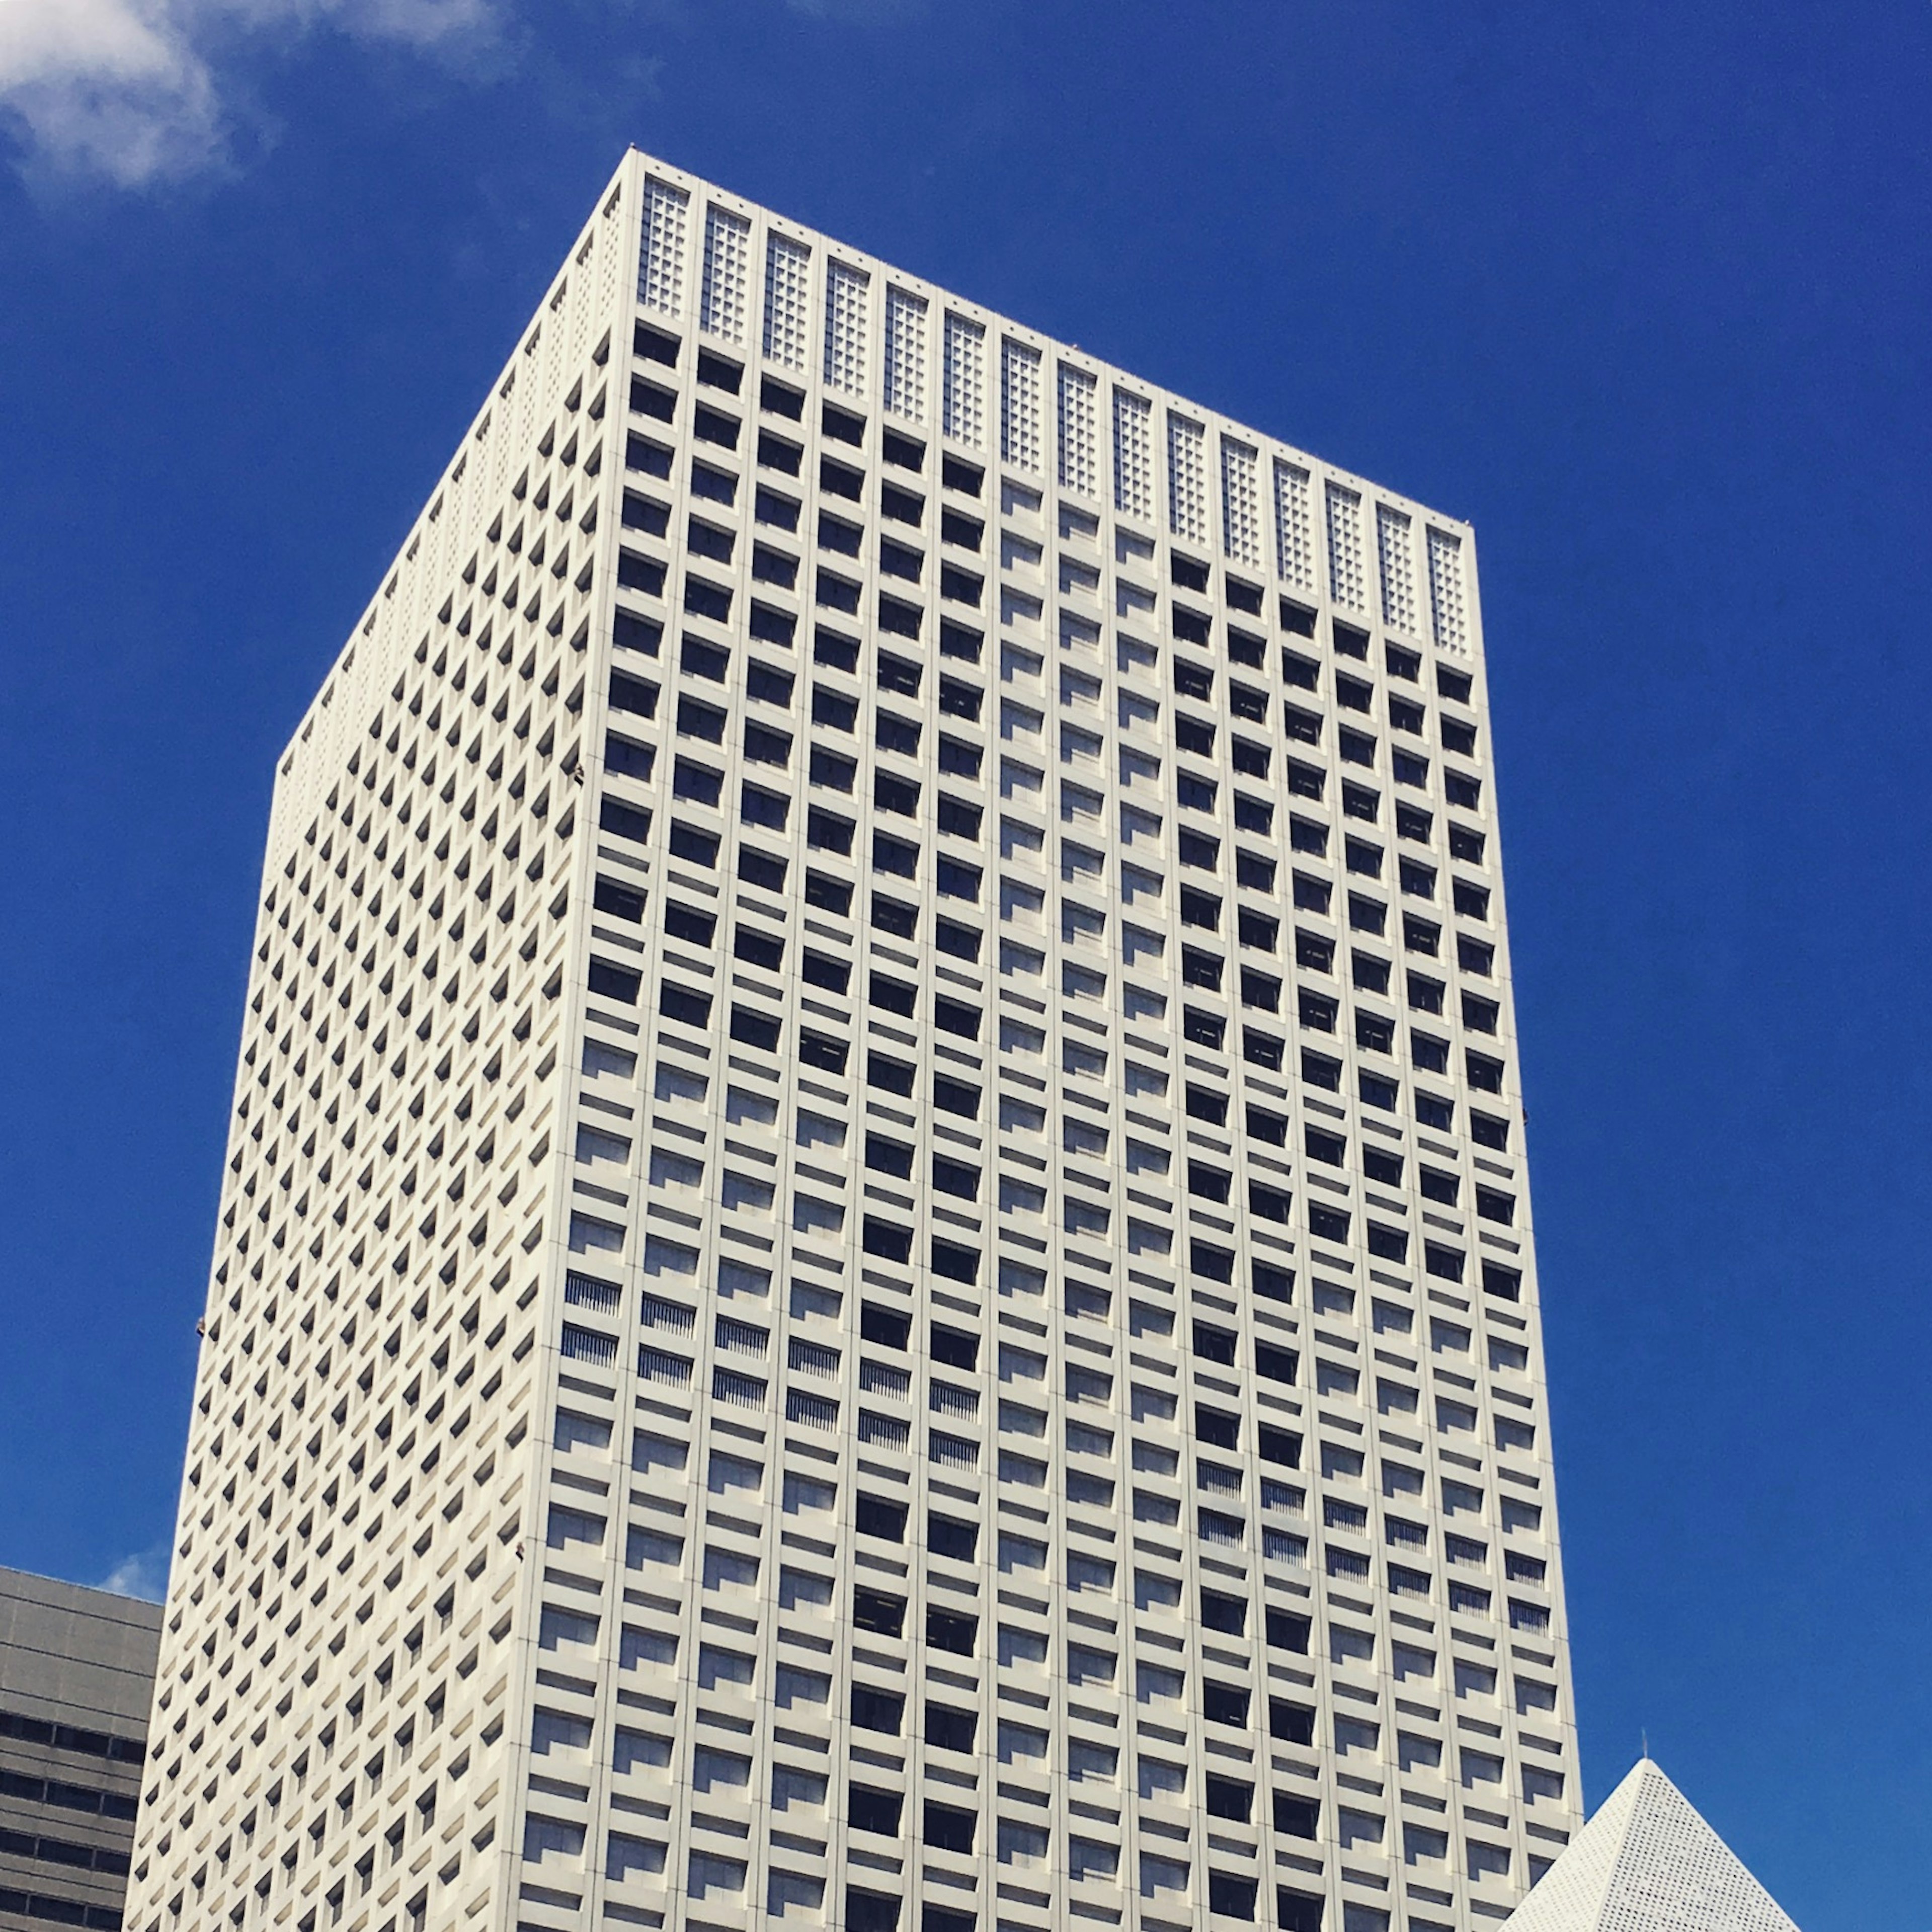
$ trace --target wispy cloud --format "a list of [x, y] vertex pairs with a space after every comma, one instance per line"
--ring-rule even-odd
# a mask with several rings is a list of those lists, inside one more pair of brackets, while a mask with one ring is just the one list
[[[162, 1602], [165, 1598], [168, 1574], [166, 1545], [127, 1556], [115, 1565], [98, 1586], [106, 1591], [152, 1602]], [[0, 0], [0, 5], [8, 4], [8, 0]]]
[[218, 166], [225, 157], [230, 130], [222, 65], [246, 44], [286, 44], [325, 22], [356, 38], [424, 49], [493, 30], [497, 0], [0, 0], [0, 116], [11, 123], [32, 164], [54, 173], [100, 176], [124, 187], [139, 187]]

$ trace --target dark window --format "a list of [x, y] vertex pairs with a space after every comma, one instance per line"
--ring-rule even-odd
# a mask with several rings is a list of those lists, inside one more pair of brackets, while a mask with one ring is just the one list
[[858, 1533], [893, 1543], [904, 1543], [908, 1506], [903, 1502], [873, 1496], [862, 1492], [856, 1498], [854, 1527]]
[[808, 868], [806, 876], [805, 898], [808, 904], [842, 917], [848, 916], [854, 889], [851, 882], [843, 880], [814, 868]]
[[1472, 1110], [1471, 1114], [1471, 1132], [1472, 1138], [1479, 1144], [1499, 1151], [1508, 1151], [1509, 1124], [1507, 1120], [1498, 1118]]
[[1334, 943], [1324, 938], [1298, 928], [1295, 933], [1294, 957], [1298, 967], [1325, 973], [1333, 972]]
[[761, 379], [759, 400], [762, 409], [795, 421], [802, 419], [805, 397], [802, 392], [768, 375]]
[[601, 802], [598, 821], [600, 830], [640, 844], [648, 841], [651, 821], [650, 812], [629, 806], [608, 795]]
[[1309, 1894], [1290, 1886], [1277, 1886], [1276, 1922], [1278, 1932], [1322, 1932], [1324, 1899], [1321, 1895]]
[[1290, 1384], [1296, 1380], [1298, 1358], [1294, 1351], [1266, 1342], [1256, 1342], [1255, 1354], [1256, 1372], [1264, 1378]]
[[624, 493], [621, 520], [624, 527], [639, 530], [656, 537], [664, 536], [668, 526], [668, 507], [628, 489]]
[[633, 923], [640, 921], [646, 903], [645, 895], [600, 875], [595, 882], [593, 902], [596, 910]]
[[1467, 1050], [1465, 1058], [1468, 1084], [1480, 1090], [1499, 1094], [1503, 1088], [1504, 1064], [1490, 1057]]
[[940, 916], [934, 920], [934, 940], [939, 950], [952, 956], [977, 963], [982, 935], [977, 930]]
[[[843, 995], [848, 992], [850, 969], [849, 963], [808, 948], [802, 955], [801, 970], [805, 980], [814, 986]], [[844, 1070], [844, 1054], [842, 1048], [838, 1070]]]
[[626, 970], [593, 957], [588, 964], [587, 986], [590, 992], [628, 1005], [635, 1004], [642, 976], [638, 973]]
[[1420, 1070], [1439, 1073], [1448, 1072], [1449, 1053], [1448, 1042], [1424, 1033], [1412, 1030], [1410, 1037], [1412, 1065]]
[[[1298, 1434], [1264, 1424], [1258, 1430], [1258, 1448], [1262, 1459], [1282, 1466], [1299, 1468], [1300, 1461], [1301, 1438]], [[1274, 1298], [1286, 1301], [1292, 1298], [1285, 1292]], [[1270, 1619], [1269, 1641], [1274, 1642], [1273, 1624]], [[1286, 1279], [1292, 1284], [1292, 1275]]]
[[1289, 1124], [1286, 1118], [1251, 1101], [1247, 1106], [1246, 1114], [1246, 1130], [1250, 1138], [1272, 1145], [1286, 1146]]
[[934, 1321], [929, 1327], [928, 1352], [932, 1359], [944, 1365], [969, 1372], [976, 1372], [980, 1340], [974, 1334]]
[[[1231, 758], [1234, 770], [1239, 773], [1264, 780], [1269, 777], [1271, 762], [1271, 748], [1265, 745], [1254, 743], [1235, 734], [1231, 739]], [[1298, 768], [1291, 760], [1291, 789], [1294, 789], [1294, 773]], [[1316, 781], [1318, 788], [1306, 795], [1319, 797], [1318, 778]], [[1212, 755], [1211, 734], [1206, 754]]]
[[1208, 1875], [1208, 1905], [1210, 1913], [1250, 1922], [1256, 1919], [1258, 1882], [1256, 1879], [1216, 1870], [1210, 1868]]
[[1244, 850], [1238, 849], [1236, 857], [1236, 882], [1240, 887], [1264, 893], [1272, 893], [1274, 890], [1276, 867], [1274, 860]]
[[1252, 1809], [1252, 1786], [1245, 1782], [1210, 1772], [1204, 1779], [1204, 1808], [1209, 1815], [1246, 1824], [1249, 1821]]
[[1310, 1084], [1327, 1090], [1339, 1090], [1340, 1083], [1341, 1062], [1304, 1047], [1300, 1055], [1301, 1077]]
[[1233, 1332], [1197, 1318], [1192, 1324], [1192, 1351], [1203, 1358], [1226, 1366], [1233, 1366], [1236, 1359], [1237, 1339]]
[[1190, 1082], [1186, 1087], [1186, 1112], [1190, 1118], [1201, 1119], [1217, 1126], [1225, 1126], [1228, 1103], [1226, 1096]]
[[983, 757], [980, 748], [943, 733], [939, 736], [939, 765], [942, 774], [978, 781]]
[[897, 1932], [900, 1912], [899, 1899], [877, 1894], [848, 1886], [845, 1892], [845, 1924], [848, 1932]]
[[1302, 1706], [1284, 1699], [1270, 1698], [1269, 1708], [1269, 1731], [1271, 1736], [1280, 1741], [1305, 1745], [1312, 1744], [1316, 1712], [1312, 1707]]
[[664, 563], [626, 550], [620, 550], [617, 580], [620, 586], [653, 597], [662, 596], [666, 568]]
[[864, 418], [852, 414], [827, 401], [822, 406], [821, 426], [824, 435], [855, 446], [862, 446], [866, 425]]
[[1371, 1254], [1398, 1264], [1406, 1262], [1408, 1239], [1407, 1232], [1370, 1220], [1366, 1223], [1367, 1243]]
[[1348, 1240], [1351, 1216], [1346, 1211], [1310, 1202], [1308, 1210], [1310, 1232], [1323, 1239], [1342, 1244]]
[[1277, 919], [1244, 905], [1238, 908], [1237, 924], [1239, 943], [1244, 947], [1274, 952], [1279, 950], [1280, 923]]
[[1335, 1030], [1340, 1004], [1336, 999], [1309, 988], [1298, 988], [1297, 1005], [1298, 1017], [1302, 1026], [1330, 1034]]
[[820, 487], [825, 492], [856, 502], [862, 500], [864, 477], [862, 472], [828, 456], [820, 458]]
[[[1442, 1012], [1445, 988], [1442, 982], [1412, 970], [1406, 975], [1408, 1004], [1412, 1010], [1438, 1014]], [[1466, 1011], [1468, 996], [1466, 996]]]
[[1354, 1035], [1358, 1047], [1384, 1053], [1393, 1052], [1394, 1041], [1394, 1024], [1392, 1020], [1359, 1009], [1355, 1015]]
[[908, 941], [915, 937], [917, 922], [916, 908], [874, 892], [871, 900], [871, 923], [874, 928]]
[[1214, 684], [1212, 671], [1177, 656], [1173, 664], [1173, 688], [1181, 695], [1204, 702], [1211, 701]]
[[736, 476], [700, 461], [692, 462], [689, 488], [693, 496], [732, 506], [735, 502], [737, 482]]
[[862, 1628], [895, 1639], [902, 1636], [907, 1604], [904, 1598], [861, 1586], [854, 1588], [851, 1612], [853, 1623]]
[[1204, 1677], [1201, 1682], [1202, 1716], [1210, 1721], [1244, 1729], [1247, 1727], [1250, 1694], [1246, 1688], [1220, 1682]]
[[716, 744], [722, 742], [725, 722], [725, 712], [687, 694], [680, 697], [676, 727], [680, 734]]
[[908, 1346], [911, 1319], [908, 1314], [867, 1301], [861, 1307], [861, 1340], [902, 1352]]
[[734, 938], [734, 956], [773, 973], [782, 968], [784, 943], [782, 938], [758, 931], [754, 928], [741, 924], [735, 930]]
[[664, 927], [668, 934], [700, 948], [709, 949], [714, 942], [716, 916], [670, 900], [664, 902]]
[[1426, 719], [1422, 706], [1392, 694], [1388, 700], [1389, 720], [1394, 729], [1420, 735]]
[[[902, 1796], [854, 1783], [848, 1786], [848, 1820], [853, 1830], [889, 1837], [898, 1836], [902, 1803]], [[885, 1731], [888, 1727], [883, 1724], [869, 1722], [860, 1716], [861, 1699], [869, 1700], [884, 1694], [862, 1691], [855, 1687], [853, 1695], [853, 1722], [860, 1728]], [[890, 1734], [897, 1735], [900, 1728], [896, 1710]], [[896, 1707], [898, 1700], [891, 1700]]]
[[1311, 1625], [1308, 1616], [1270, 1606], [1266, 1612], [1266, 1640], [1268, 1646], [1303, 1654], [1308, 1653]]
[[1345, 1165], [1347, 1150], [1346, 1140], [1310, 1126], [1304, 1129], [1304, 1148], [1308, 1157], [1330, 1166]]
[[1224, 962], [1217, 956], [1194, 947], [1183, 947], [1183, 979], [1185, 984], [1218, 993], [1221, 986]]
[[1210, 760], [1214, 755], [1216, 731], [1213, 724], [1184, 716], [1177, 716], [1174, 720], [1174, 740], [1180, 750]]
[[929, 1799], [924, 1803], [923, 1843], [960, 1853], [971, 1853], [978, 1816], [976, 1813]]
[[1206, 1629], [1236, 1636], [1244, 1635], [1248, 1606], [1246, 1599], [1215, 1591], [1203, 1589], [1200, 1595], [1200, 1619]]
[[932, 1161], [932, 1186], [938, 1190], [964, 1199], [976, 1200], [980, 1192], [980, 1170], [976, 1167], [953, 1161], [935, 1154]]
[[924, 1740], [931, 1747], [968, 1754], [974, 1750], [976, 1732], [976, 1713], [928, 1702], [924, 1712]]
[[1459, 808], [1473, 811], [1480, 809], [1480, 780], [1454, 772], [1444, 772], [1444, 791], [1448, 803]]
[[902, 1097], [910, 1097], [913, 1091], [915, 1069], [910, 1065], [874, 1051], [868, 1054], [867, 1083]]
[[925, 499], [920, 494], [890, 482], [882, 482], [880, 490], [880, 508], [883, 515], [892, 520], [916, 525], [922, 522]]
[[1315, 635], [1316, 612], [1286, 597], [1282, 596], [1279, 605], [1280, 624], [1283, 629], [1294, 634], [1312, 638]]
[[708, 1025], [711, 1005], [710, 995], [697, 993], [668, 981], [660, 985], [659, 1012], [664, 1018], [700, 1029]]
[[[971, 1522], [932, 1514], [927, 1522], [927, 1544], [930, 1551], [953, 1560], [970, 1562], [976, 1559], [977, 1526]], [[962, 1654], [973, 1654], [976, 1640], [976, 1618], [931, 1606], [928, 1610], [927, 1642], [938, 1648]]]
[[1285, 1056], [1286, 1042], [1277, 1036], [1253, 1026], [1244, 1026], [1242, 1031], [1243, 1056], [1245, 1061], [1277, 1072], [1281, 1070]]
[[1399, 1188], [1402, 1185], [1405, 1157], [1365, 1144], [1362, 1156], [1364, 1171], [1370, 1178], [1390, 1186]]
[[879, 546], [879, 564], [882, 573], [916, 582], [922, 578], [923, 566], [922, 552], [882, 536]]
[[[949, 1655], [970, 1658], [980, 1642], [980, 1619], [962, 1612], [928, 1605], [926, 1612], [926, 1642], [934, 1650], [945, 1650]], [[948, 1516], [932, 1516], [925, 1526], [926, 1547], [958, 1563], [971, 1563], [980, 1540], [980, 1530], [969, 1522], [956, 1522]]]
[[734, 1002], [730, 1012], [730, 1035], [733, 1040], [766, 1052], [775, 1052], [778, 1047], [781, 1030], [779, 1021]]
[[1404, 914], [1402, 922], [1404, 944], [1407, 949], [1433, 957], [1439, 952], [1441, 929], [1438, 925], [1411, 914]]
[[942, 480], [945, 488], [977, 498], [982, 494], [984, 484], [984, 469], [949, 454], [944, 454], [942, 463]]
[[632, 434], [626, 438], [626, 467], [638, 472], [668, 481], [670, 474], [672, 452], [669, 448], [644, 436]]
[[673, 796], [710, 806], [716, 806], [722, 794], [722, 772], [680, 755], [674, 761], [673, 776]]
[[1187, 1165], [1188, 1190], [1192, 1196], [1224, 1204], [1228, 1200], [1232, 1177], [1227, 1172], [1207, 1162], [1190, 1160]]
[[[1318, 1836], [1319, 1810], [1318, 1801], [1302, 1798], [1277, 1790], [1273, 1796], [1274, 1823], [1276, 1831], [1286, 1835], [1312, 1840]], [[1294, 1712], [1299, 1707], [1284, 1705], [1275, 1700], [1277, 1707]], [[1310, 1740], [1300, 1738], [1294, 1742], [1306, 1742]], [[1307, 1714], [1312, 1722], [1312, 1713]]]
[[1279, 1012], [1282, 983], [1279, 978], [1251, 966], [1244, 965], [1240, 971], [1240, 995], [1243, 1004], [1272, 1012]]
[[980, 1089], [975, 1085], [935, 1075], [933, 1082], [933, 1104], [941, 1109], [963, 1117], [976, 1118], [980, 1112]]
[[1208, 593], [1210, 579], [1208, 566], [1177, 551], [1172, 554], [1170, 562], [1171, 581], [1178, 586], [1201, 594]]
[[911, 758], [919, 756], [922, 727], [918, 722], [905, 718], [880, 708], [875, 712], [875, 742], [878, 748]]
[[979, 1009], [940, 995], [934, 999], [933, 1016], [934, 1022], [941, 1029], [965, 1038], [977, 1040], [982, 1017]]
[[1195, 1406], [1195, 1435], [1196, 1440], [1214, 1448], [1232, 1451], [1238, 1449], [1239, 1418], [1198, 1402]]
[[1189, 1041], [1219, 1051], [1222, 1047], [1226, 1023], [1222, 1018], [1190, 1006], [1184, 1010], [1184, 1036]]
[[720, 841], [717, 836], [674, 820], [671, 825], [668, 843], [671, 856], [707, 868], [716, 868]]

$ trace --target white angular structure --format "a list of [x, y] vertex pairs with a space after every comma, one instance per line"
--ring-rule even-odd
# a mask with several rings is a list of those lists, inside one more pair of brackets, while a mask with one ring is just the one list
[[1639, 1761], [1508, 1922], [1510, 1932], [1797, 1932], [1793, 1922], [1658, 1766], [1646, 1756]]
[[1070, 1922], [1438, 1931], [1500, 1922], [1578, 1822], [1575, 1754], [1472, 533], [1446, 518], [636, 153], [611, 182], [291, 742], [278, 772], [129, 1910], [134, 1931], [844, 1924], [855, 1932], [1040, 1932]]

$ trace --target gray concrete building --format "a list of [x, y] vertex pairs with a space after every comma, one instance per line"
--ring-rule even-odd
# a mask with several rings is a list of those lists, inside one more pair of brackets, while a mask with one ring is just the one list
[[8, 1932], [64, 1924], [115, 1932], [121, 1927], [161, 1619], [160, 1605], [0, 1568], [0, 1928]]

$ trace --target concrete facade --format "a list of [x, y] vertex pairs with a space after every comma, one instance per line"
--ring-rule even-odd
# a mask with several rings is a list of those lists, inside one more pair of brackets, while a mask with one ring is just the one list
[[1500, 1922], [1577, 1823], [1575, 1751], [1472, 532], [1462, 525], [634, 152], [604, 194], [286, 751], [276, 788], [169, 1609], [130, 1924], [320, 1928], [845, 1925], [855, 1932], [1038, 1932], [1069, 1923], [1433, 1930]]
[[121, 1927], [158, 1641], [160, 1606], [11, 1570], [0, 1569], [0, 1925], [8, 1930], [67, 1924], [115, 1932]]

